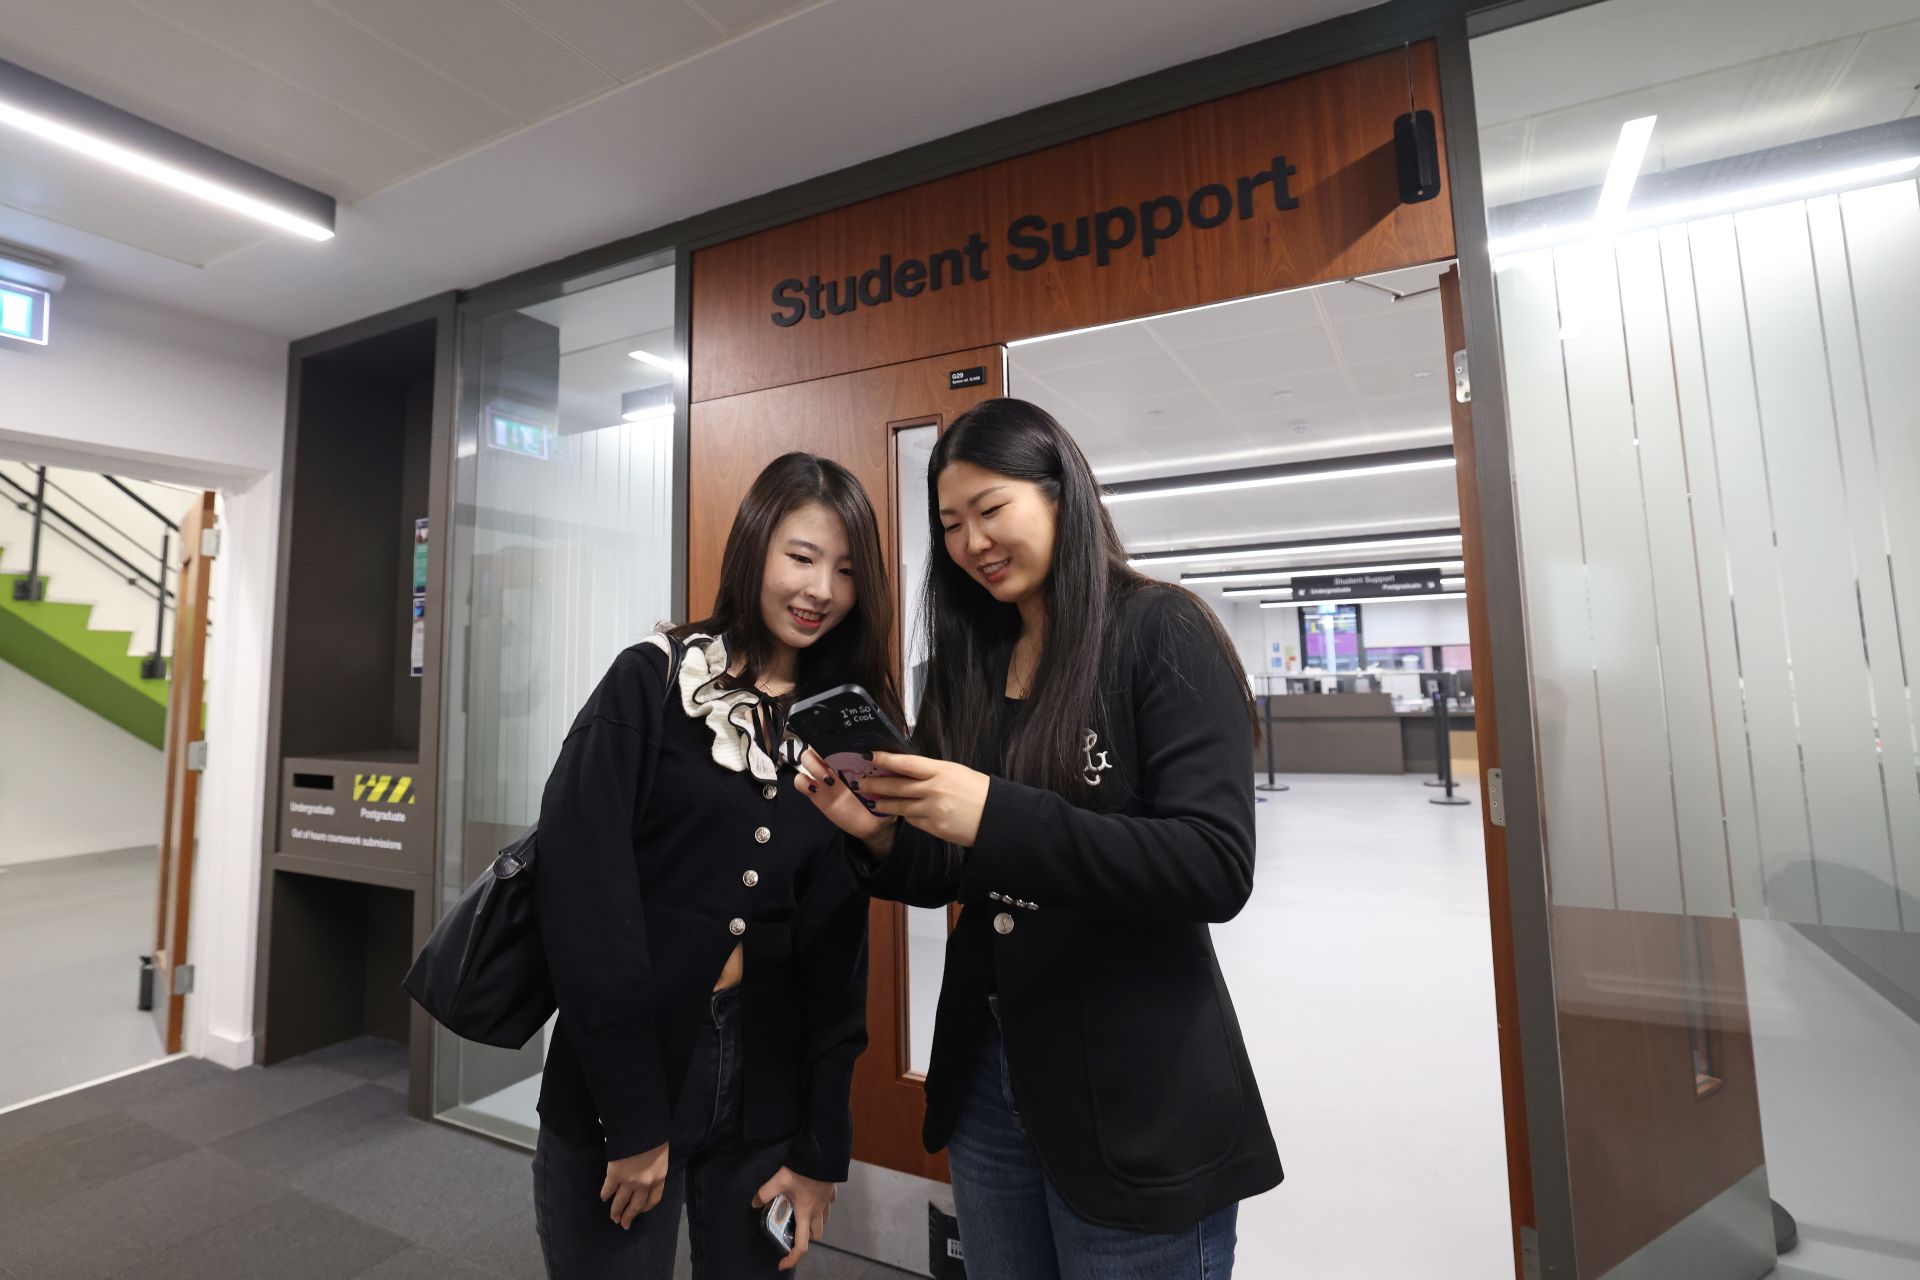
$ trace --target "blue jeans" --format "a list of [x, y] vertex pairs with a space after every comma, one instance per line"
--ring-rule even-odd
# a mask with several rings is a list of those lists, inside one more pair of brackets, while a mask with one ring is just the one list
[[1228, 1205], [1185, 1231], [1161, 1236], [1096, 1225], [1079, 1217], [1060, 1197], [1046, 1176], [1016, 1107], [998, 1020], [997, 1002], [990, 997], [994, 1010], [986, 1042], [948, 1146], [948, 1158], [968, 1280], [1229, 1280], [1233, 1267], [1237, 1205]]

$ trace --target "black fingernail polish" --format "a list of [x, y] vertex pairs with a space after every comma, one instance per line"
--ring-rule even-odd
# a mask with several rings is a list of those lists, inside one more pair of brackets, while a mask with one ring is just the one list
[[826, 780], [826, 785], [830, 787], [835, 785], [836, 778], [832, 775], [830, 773]]
[[863, 751], [861, 754], [862, 758], [867, 761], [872, 761], [874, 758], [874, 753], [870, 751]]
[[817, 794], [818, 790], [817, 786], [809, 783], [807, 789], [810, 794]]

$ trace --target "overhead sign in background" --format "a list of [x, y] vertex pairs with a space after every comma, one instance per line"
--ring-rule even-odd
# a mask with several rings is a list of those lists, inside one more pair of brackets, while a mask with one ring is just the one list
[[1448, 258], [1455, 244], [1448, 200], [1402, 203], [1394, 149], [1395, 123], [1412, 97], [1424, 106], [1440, 101], [1434, 42], [1425, 42], [1190, 106], [844, 206], [694, 252], [691, 283], [692, 401], [698, 402]]
[[1437, 569], [1295, 577], [1290, 582], [1293, 599], [1330, 601], [1387, 596], [1413, 596], [1439, 594], [1443, 591], [1441, 570]]
[[50, 293], [42, 288], [0, 280], [0, 338], [36, 345], [47, 345], [50, 315]]

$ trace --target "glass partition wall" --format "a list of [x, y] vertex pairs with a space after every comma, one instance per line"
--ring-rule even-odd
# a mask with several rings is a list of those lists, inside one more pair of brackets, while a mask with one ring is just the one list
[[[571, 720], [616, 654], [670, 616], [677, 547], [673, 519], [674, 439], [686, 368], [674, 331], [674, 267], [637, 263], [562, 286], [531, 302], [467, 317], [456, 452], [447, 734], [439, 908], [443, 913], [502, 847], [535, 822], [546, 777]], [[538, 1124], [534, 1108], [550, 1025], [519, 1051], [475, 1045], [436, 1028], [435, 1111], [444, 1119], [531, 1146]]]
[[1920, 22], [1910, 0], [1732, 6], [1707, 0], [1612, 0], [1475, 38], [1472, 63], [1499, 319], [1546, 838], [1573, 1221], [1580, 1276], [1860, 1278], [1920, 1274], [1920, 777], [1913, 680], [1920, 663]]

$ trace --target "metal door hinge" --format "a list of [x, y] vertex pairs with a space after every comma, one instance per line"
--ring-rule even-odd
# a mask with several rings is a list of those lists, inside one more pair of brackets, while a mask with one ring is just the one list
[[1504, 828], [1506, 824], [1505, 817], [1502, 770], [1496, 767], [1486, 770], [1486, 779], [1489, 820], [1493, 825]]
[[1452, 353], [1452, 368], [1454, 387], [1454, 395], [1457, 402], [1464, 404], [1470, 402], [1471, 398], [1470, 378], [1467, 351], [1463, 348]]
[[1519, 1228], [1523, 1280], [1539, 1280], [1541, 1274], [1540, 1263], [1538, 1233], [1534, 1227], [1523, 1226]]
[[204, 772], [207, 766], [208, 754], [208, 742], [203, 739], [187, 743], [186, 768], [191, 771]]
[[220, 552], [222, 537], [222, 531], [218, 529], [202, 530], [199, 555], [203, 558], [216, 558]]
[[172, 971], [172, 994], [179, 996], [190, 994], [194, 991], [195, 970], [192, 964], [176, 965]]

